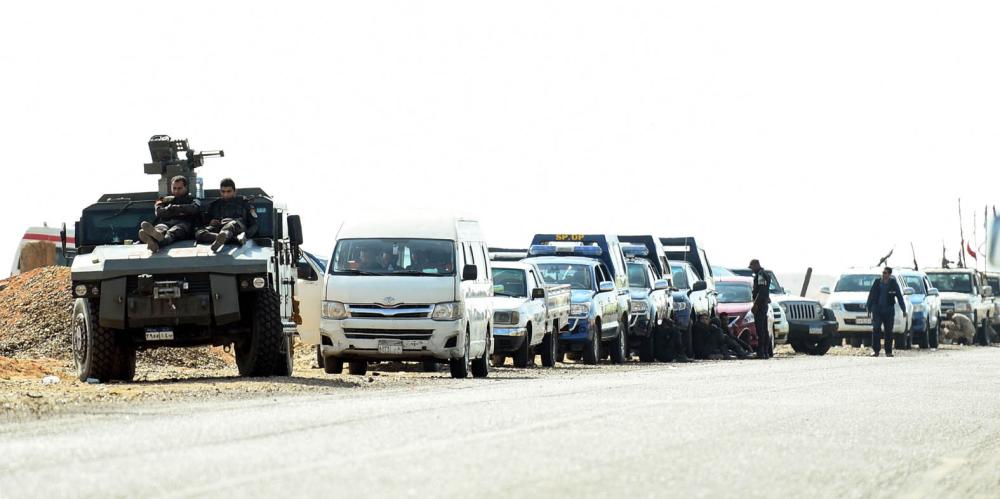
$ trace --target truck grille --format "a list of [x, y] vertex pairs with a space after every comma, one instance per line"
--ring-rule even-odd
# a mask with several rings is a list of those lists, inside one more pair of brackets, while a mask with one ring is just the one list
[[802, 302], [796, 302], [794, 303], [786, 303], [785, 308], [787, 312], [787, 316], [788, 320], [814, 320], [822, 318], [822, 308], [818, 303]]
[[387, 339], [410, 340], [427, 340], [431, 337], [433, 330], [417, 329], [375, 329], [353, 328], [344, 328], [346, 338], [351, 339], [364, 339], [368, 340]]
[[866, 312], [866, 305], [859, 303], [844, 303], [844, 309], [849, 312]]
[[388, 306], [377, 304], [352, 304], [347, 307], [351, 318], [395, 319], [400, 318], [428, 318], [433, 310], [433, 306], [425, 304], [408, 304], [396, 306]]

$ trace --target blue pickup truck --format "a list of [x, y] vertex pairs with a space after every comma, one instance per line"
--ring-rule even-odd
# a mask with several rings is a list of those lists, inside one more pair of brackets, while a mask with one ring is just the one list
[[613, 363], [623, 363], [628, 359], [629, 313], [631, 304], [626, 261], [617, 237], [609, 235], [559, 234], [539, 234], [534, 236], [525, 262], [535, 264], [548, 284], [569, 284], [572, 291], [570, 317], [559, 336], [560, 354], [581, 358], [586, 364], [596, 364], [607, 350]]

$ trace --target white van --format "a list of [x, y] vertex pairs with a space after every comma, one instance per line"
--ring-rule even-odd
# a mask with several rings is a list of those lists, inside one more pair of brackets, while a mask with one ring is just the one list
[[320, 331], [321, 354], [326, 365], [339, 366], [347, 360], [350, 374], [365, 374], [368, 361], [397, 360], [418, 360], [429, 364], [447, 359], [453, 378], [465, 378], [471, 370], [474, 377], [487, 377], [493, 352], [491, 331], [493, 286], [488, 250], [477, 221], [450, 217], [433, 219], [398, 219], [345, 223], [339, 230], [332, 259], [328, 266], [321, 306]]

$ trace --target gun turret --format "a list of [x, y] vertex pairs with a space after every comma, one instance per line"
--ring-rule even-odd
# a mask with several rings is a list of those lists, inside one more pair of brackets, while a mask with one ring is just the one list
[[187, 178], [189, 189], [194, 189], [197, 176], [194, 169], [204, 165], [204, 158], [215, 157], [224, 157], [224, 150], [203, 151], [197, 152], [190, 148], [187, 139], [173, 139], [167, 135], [153, 135], [148, 142], [152, 163], [144, 163], [144, 173], [160, 176], [158, 192], [162, 196], [170, 195], [170, 181], [174, 176], [181, 175]]

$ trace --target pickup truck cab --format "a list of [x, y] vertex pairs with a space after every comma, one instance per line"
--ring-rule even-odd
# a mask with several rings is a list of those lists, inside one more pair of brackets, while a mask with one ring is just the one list
[[602, 357], [602, 351], [607, 348], [614, 363], [624, 363], [627, 359], [627, 351], [630, 298], [626, 265], [619, 241], [610, 235], [554, 234], [539, 234], [534, 237], [529, 252], [530, 257], [523, 261], [538, 266], [545, 282], [552, 284], [570, 284], [572, 292], [569, 323], [561, 329], [560, 350], [574, 356], [580, 355], [586, 364], [596, 364]]
[[649, 261], [657, 281], [663, 279], [667, 281], [668, 289], [666, 293], [669, 297], [670, 317], [678, 328], [682, 330], [688, 330], [692, 324], [692, 310], [690, 298], [686, 292], [682, 292], [674, 283], [674, 279], [672, 263], [667, 257], [663, 246], [659, 239], [651, 235], [618, 235], [620, 242], [635, 245], [645, 246], [648, 252], [643, 258]]
[[494, 296], [492, 300], [495, 344], [494, 349], [494, 365], [502, 365], [506, 356], [512, 356], [514, 367], [525, 368], [532, 364], [536, 353], [541, 354], [543, 367], [553, 367], [558, 357], [558, 336], [561, 328], [568, 323], [571, 294], [570, 285], [547, 284], [541, 277], [540, 271], [533, 264], [517, 262], [494, 262], [492, 268], [494, 287]]
[[[674, 285], [688, 295], [696, 316], [703, 313], [713, 317], [717, 315], [718, 301], [713, 270], [704, 249], [699, 247], [694, 237], [662, 237], [658, 239], [663, 246], [665, 256], [670, 260], [674, 279]], [[682, 286], [681, 279], [687, 284]]]
[[654, 358], [654, 332], [671, 313], [673, 308], [673, 299], [668, 289], [668, 280], [658, 279], [650, 262], [645, 257], [649, 252], [644, 246], [630, 245], [623, 245], [623, 250], [627, 258], [626, 262], [628, 270], [631, 302], [630, 309], [629, 340], [629, 349], [638, 353], [641, 362], [652, 362]]
[[976, 343], [983, 345], [988, 345], [991, 339], [984, 332], [993, 312], [993, 306], [990, 299], [993, 295], [993, 289], [983, 281], [981, 273], [973, 269], [963, 268], [955, 269], [929, 269], [925, 271], [931, 285], [939, 290], [940, 295], [941, 311], [944, 316], [950, 311], [965, 315], [972, 321], [976, 328]]
[[941, 305], [939, 289], [933, 287], [925, 273], [917, 270], [904, 269], [898, 271], [903, 278], [906, 286], [913, 288], [914, 293], [908, 297], [913, 305], [913, 316], [912, 320], [913, 342], [921, 348], [937, 348], [940, 340], [939, 328], [941, 317]]
[[348, 362], [350, 374], [364, 374], [370, 361], [403, 360], [449, 363], [451, 375], [456, 378], [488, 376], [493, 349], [492, 303], [493, 289], [491, 266], [477, 221], [454, 217], [397, 218], [344, 223], [338, 232], [337, 241], [325, 280], [320, 324], [321, 352], [327, 362]]
[[[872, 319], [867, 308], [867, 300], [874, 281], [881, 278], [881, 269], [874, 268], [870, 269], [851, 269], [841, 274], [832, 290], [828, 285], [820, 288], [821, 293], [829, 295], [825, 306], [832, 310], [837, 321], [840, 336], [849, 341], [852, 346], [857, 347], [870, 344], [872, 333]], [[913, 289], [907, 287], [898, 272], [892, 275], [905, 295], [906, 312], [905, 317], [897, 302], [895, 309], [893, 330], [894, 334], [894, 344], [903, 345], [910, 333], [913, 305], [908, 299], [913, 293]]]

